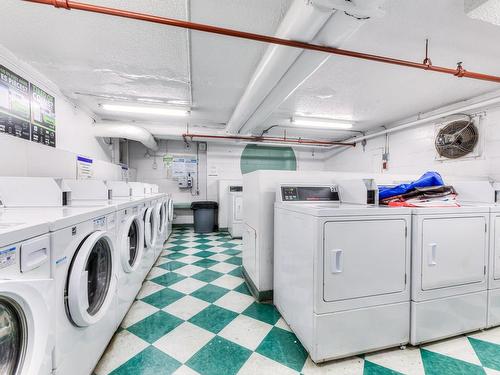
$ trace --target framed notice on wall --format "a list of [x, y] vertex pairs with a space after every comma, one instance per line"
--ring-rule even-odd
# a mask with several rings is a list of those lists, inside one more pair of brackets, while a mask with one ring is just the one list
[[6, 133], [18, 137], [29, 140], [30, 138], [30, 122], [31, 118], [30, 109], [30, 86], [29, 82], [13, 72], [0, 65], [0, 132]]
[[36, 142], [45, 144], [49, 146], [55, 147], [55, 98], [44, 91], [32, 83], [30, 92], [31, 94], [31, 140]]
[[0, 133], [6, 133], [23, 139], [30, 140], [50, 146], [55, 147], [56, 144], [55, 97], [41, 89], [2, 65], [0, 65]]

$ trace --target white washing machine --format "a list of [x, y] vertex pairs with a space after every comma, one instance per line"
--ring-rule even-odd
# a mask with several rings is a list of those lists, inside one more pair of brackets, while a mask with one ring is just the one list
[[142, 237], [143, 248], [141, 266], [139, 270], [142, 282], [143, 281], [155, 262], [156, 250], [156, 234], [155, 230], [157, 221], [154, 215], [150, 196], [146, 196], [145, 191], [141, 183], [132, 183], [135, 188], [133, 189], [130, 183], [122, 181], [106, 181], [106, 184], [111, 194], [113, 201], [117, 202], [121, 200], [136, 200], [140, 202], [138, 209], [138, 216], [141, 222], [143, 236]]
[[411, 315], [411, 344], [415, 345], [425, 342], [433, 341], [486, 327], [487, 307], [489, 220], [489, 207], [480, 205], [451, 208], [412, 208], [412, 276]]
[[0, 209], [0, 374], [30, 375], [34, 374], [45, 375], [52, 374], [53, 364], [53, 355], [55, 348], [55, 321], [54, 317], [55, 293], [55, 285], [51, 275], [49, 224], [39, 219], [34, 211], [29, 215], [20, 215], [11, 210]]
[[138, 182], [130, 182], [131, 189], [133, 197], [143, 197], [148, 200], [153, 208], [152, 213], [154, 219], [150, 223], [154, 221], [155, 225], [154, 229], [150, 234], [150, 239], [154, 239], [155, 257], [155, 261], [160, 255], [163, 249], [163, 245], [165, 241], [167, 232], [166, 230], [167, 224], [167, 205], [165, 199], [165, 194], [161, 193], [153, 193], [156, 189], [155, 185]]
[[275, 205], [274, 288], [274, 304], [310, 354], [315, 363], [406, 344], [409, 340], [410, 302], [409, 274], [410, 270], [410, 245], [409, 230], [411, 223], [410, 209], [404, 208], [393, 208], [339, 203], [338, 185], [282, 185], [278, 193], [282, 197]]
[[156, 259], [159, 257], [163, 249], [163, 246], [167, 237], [168, 216], [168, 212], [167, 203], [164, 195], [158, 195], [156, 199], [154, 199], [155, 205], [154, 211], [157, 218], [157, 232], [156, 255]]
[[145, 278], [153, 266], [156, 261], [157, 247], [157, 229], [158, 227], [157, 222], [157, 218], [155, 212], [155, 205], [153, 201], [149, 200], [146, 203], [146, 204], [142, 214], [144, 226], [144, 245], [145, 257], [144, 266], [142, 270], [143, 276]]
[[[53, 365], [56, 374], [90, 375], [119, 325], [116, 315], [117, 299], [117, 261], [115, 251], [115, 209], [112, 205], [102, 206], [62, 207], [63, 193], [59, 186], [53, 179], [39, 178], [0, 178], [0, 194], [3, 204], [8, 207], [30, 204], [35, 207], [14, 208], [18, 212], [24, 211], [24, 216], [34, 209], [40, 215], [44, 214], [49, 225], [52, 254], [51, 274], [55, 283], [55, 302], [52, 317], [55, 321], [56, 344]], [[49, 203], [57, 202], [60, 207], [49, 207]], [[18, 193], [28, 194], [24, 200]]]
[[64, 185], [70, 189], [68, 204], [72, 207], [101, 205], [110, 206], [116, 211], [116, 229], [115, 254], [118, 265], [116, 270], [118, 279], [117, 292], [117, 318], [120, 323], [128, 311], [140, 289], [145, 276], [143, 271], [148, 261], [145, 257], [143, 212], [147, 201], [144, 197], [131, 197], [129, 184], [122, 182], [111, 182], [107, 184], [99, 180], [63, 180]]
[[232, 238], [242, 238], [243, 230], [243, 193], [242, 195], [243, 187], [240, 185], [231, 185], [229, 187], [228, 200], [229, 198], [228, 209], [228, 231]]
[[55, 358], [56, 374], [87, 375], [91, 373], [118, 327], [117, 306], [117, 286], [119, 261], [116, 257], [115, 242], [115, 211], [111, 208], [103, 208], [99, 210], [84, 208], [65, 208], [71, 217], [51, 223], [53, 251], [54, 255], [53, 272], [56, 283], [56, 353]]
[[168, 222], [167, 227], [167, 236], [166, 240], [168, 240], [173, 231], [174, 211], [174, 202], [171, 194], [167, 194], [168, 199], [167, 210], [168, 214], [167, 215]]

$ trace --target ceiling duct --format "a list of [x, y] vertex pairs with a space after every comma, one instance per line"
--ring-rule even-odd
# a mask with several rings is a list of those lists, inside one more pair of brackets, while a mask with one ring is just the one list
[[[230, 134], [237, 133], [265, 98], [302, 52], [300, 49], [293, 49], [280, 45], [270, 45], [261, 59], [256, 69], [236, 107], [226, 127], [226, 132]], [[275, 37], [306, 42], [312, 41], [317, 34], [332, 15], [334, 10], [314, 6], [313, 1], [295, 0], [287, 12], [276, 33]]]
[[[265, 128], [266, 124], [265, 122], [281, 104], [332, 56], [312, 51], [304, 50], [272, 89], [262, 101], [256, 109], [236, 131], [243, 134], [255, 133], [255, 129], [260, 128]], [[367, 18], [360, 19], [356, 17], [347, 16], [343, 11], [332, 15], [329, 20], [314, 39], [314, 42], [323, 45], [338, 47], [358, 30], [367, 20]], [[372, 7], [372, 12], [377, 16], [381, 15], [377, 11], [384, 0], [378, 0], [376, 1], [370, 1], [369, 5]], [[363, 8], [363, 14], [368, 14], [365, 8]], [[359, 0], [357, 3], [362, 4]], [[325, 0], [321, 1], [325, 4]]]
[[158, 151], [159, 147], [153, 135], [147, 130], [137, 125], [126, 123], [116, 123], [96, 123], [94, 127], [94, 137], [111, 138], [122, 138], [142, 143], [145, 147], [154, 151]]

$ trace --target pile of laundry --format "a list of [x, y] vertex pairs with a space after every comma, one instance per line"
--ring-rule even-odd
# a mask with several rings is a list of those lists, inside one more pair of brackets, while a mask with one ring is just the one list
[[436, 172], [427, 172], [417, 180], [408, 184], [402, 184], [395, 186], [379, 186], [379, 200], [380, 204], [391, 206], [406, 207], [461, 207], [456, 199], [457, 193], [453, 187], [445, 184], [440, 174]]

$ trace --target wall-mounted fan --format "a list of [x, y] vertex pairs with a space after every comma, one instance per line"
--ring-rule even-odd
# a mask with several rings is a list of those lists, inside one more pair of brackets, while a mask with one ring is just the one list
[[435, 147], [440, 158], [455, 159], [466, 156], [474, 151], [479, 139], [479, 132], [472, 118], [468, 117], [467, 119], [452, 121], [440, 127], [436, 135], [435, 142]]

